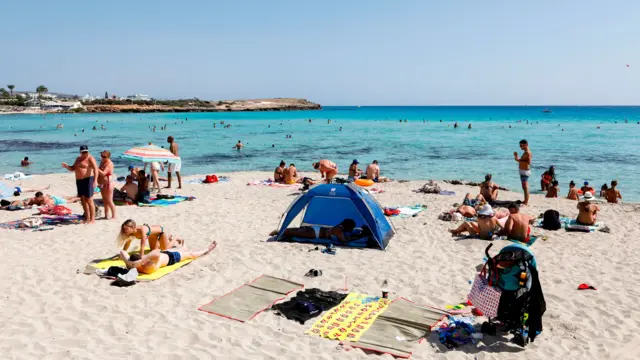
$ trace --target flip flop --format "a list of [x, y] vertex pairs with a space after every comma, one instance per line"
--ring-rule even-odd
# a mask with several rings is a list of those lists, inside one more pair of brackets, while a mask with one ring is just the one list
[[315, 277], [322, 276], [322, 270], [311, 269], [303, 276], [308, 277]]

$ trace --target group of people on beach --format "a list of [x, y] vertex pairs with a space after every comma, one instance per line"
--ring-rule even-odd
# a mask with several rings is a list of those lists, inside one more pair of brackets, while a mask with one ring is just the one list
[[[365, 168], [365, 172], [358, 168], [359, 163], [358, 159], [354, 159], [349, 167], [348, 176], [347, 181], [352, 182], [358, 179], [368, 179], [374, 182], [385, 182], [390, 179], [380, 176], [380, 171], [379, 162], [375, 160]], [[275, 183], [292, 184], [301, 183], [313, 185], [316, 182], [308, 178], [299, 178], [297, 170], [293, 162], [286, 168], [286, 163], [283, 159], [274, 171], [273, 177]], [[338, 165], [330, 160], [326, 159], [321, 160], [313, 163], [312, 167], [320, 172], [321, 176], [326, 183], [330, 183], [334, 180], [338, 173]]]

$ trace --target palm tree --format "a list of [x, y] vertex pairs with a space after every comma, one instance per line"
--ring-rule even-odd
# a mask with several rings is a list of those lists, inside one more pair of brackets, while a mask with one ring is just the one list
[[41, 85], [37, 87], [36, 91], [38, 95], [46, 94], [48, 91], [48, 89], [43, 85]]
[[9, 92], [7, 92], [5, 88], [0, 88], [0, 97], [5, 98], [9, 97]]
[[10, 91], [10, 96], [13, 97], [13, 91], [15, 87], [15, 85], [7, 85], [7, 87]]

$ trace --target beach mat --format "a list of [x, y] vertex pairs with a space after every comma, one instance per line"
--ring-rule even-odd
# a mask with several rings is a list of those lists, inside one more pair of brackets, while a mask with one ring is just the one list
[[362, 294], [350, 293], [340, 304], [327, 312], [308, 330], [305, 333], [310, 335], [323, 337], [334, 340], [346, 340], [352, 342], [358, 340], [385, 310], [391, 301], [387, 299]]
[[421, 307], [406, 299], [401, 298], [392, 302], [363, 335], [355, 342], [350, 343], [352, 346], [385, 354], [390, 354], [396, 357], [409, 358], [412, 354], [415, 348], [425, 337], [429, 335], [431, 328], [447, 315], [446, 311], [425, 307]]
[[190, 197], [182, 196], [176, 196], [172, 199], [154, 199], [149, 203], [138, 203], [139, 206], [152, 207], [165, 207], [179, 203], [190, 199]]
[[290, 293], [297, 290], [302, 289], [305, 285], [292, 282], [287, 280], [265, 275], [261, 275], [260, 277], [220, 297], [213, 300], [209, 303], [200, 307], [199, 310], [213, 314], [242, 322], [250, 320], [265, 310], [269, 308], [278, 301], [284, 299]]
[[[189, 259], [172, 265], [158, 269], [157, 271], [151, 274], [138, 274], [137, 281], [143, 282], [156, 280], [168, 274], [177, 270], [193, 261], [193, 259]], [[89, 264], [90, 266], [101, 269], [106, 269], [112, 266], [126, 268], [125, 263], [121, 260], [120, 260], [118, 255], [117, 255], [110, 258], [96, 261]]]

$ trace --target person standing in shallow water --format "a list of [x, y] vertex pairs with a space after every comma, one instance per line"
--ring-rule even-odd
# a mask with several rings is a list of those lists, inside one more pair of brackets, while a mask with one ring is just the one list
[[531, 164], [531, 159], [532, 155], [530, 149], [529, 149], [527, 140], [522, 139], [519, 143], [520, 147], [523, 152], [522, 156], [519, 157], [517, 152], [514, 152], [514, 159], [518, 162], [519, 166], [519, 173], [523, 191], [524, 191], [524, 200], [523, 204], [528, 206], [529, 198], [529, 194], [528, 181], [531, 174], [530, 168]]
[[88, 146], [82, 145], [80, 148], [80, 155], [71, 166], [66, 163], [62, 163], [62, 167], [75, 173], [77, 190], [77, 193], [81, 200], [85, 218], [84, 223], [89, 224], [95, 223], [95, 205], [93, 201], [93, 195], [95, 187], [97, 187], [97, 176], [99, 173], [98, 165], [94, 157], [89, 154]]

